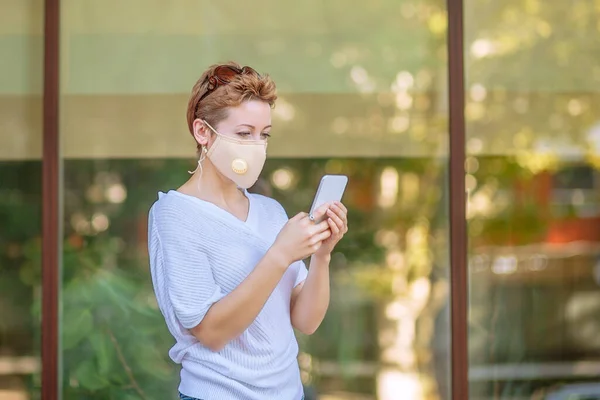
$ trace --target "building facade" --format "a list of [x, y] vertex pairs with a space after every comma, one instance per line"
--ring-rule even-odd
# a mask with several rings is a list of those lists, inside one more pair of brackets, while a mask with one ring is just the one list
[[345, 173], [351, 178], [345, 198], [352, 227], [332, 259], [332, 303], [324, 323], [315, 335], [301, 338], [300, 363], [308, 398], [332, 400], [600, 399], [600, 65], [600, 5], [599, 1], [376, 0], [362, 4], [331, 0], [324, 2], [230, 1], [0, 0], [0, 399], [174, 399], [179, 371], [166, 356], [172, 343], [154, 299], [148, 267], [146, 216], [158, 193], [179, 186], [195, 163], [195, 147], [185, 122], [186, 103], [192, 86], [208, 65], [231, 59], [273, 76], [280, 97], [273, 113], [273, 131], [266, 168], [254, 190], [277, 198], [291, 214], [308, 208], [323, 173]]

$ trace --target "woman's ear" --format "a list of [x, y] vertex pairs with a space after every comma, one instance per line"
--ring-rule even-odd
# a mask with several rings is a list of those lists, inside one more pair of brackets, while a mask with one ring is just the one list
[[209, 141], [210, 135], [205, 123], [200, 119], [195, 119], [193, 122], [193, 135], [196, 141], [202, 146], [206, 147]]

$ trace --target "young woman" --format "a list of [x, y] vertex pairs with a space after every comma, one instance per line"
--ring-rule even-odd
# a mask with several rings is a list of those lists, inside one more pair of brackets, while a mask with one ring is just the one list
[[[210, 67], [195, 84], [188, 105], [187, 118], [189, 129], [196, 142], [199, 156], [197, 167], [190, 179], [177, 190], [161, 193], [149, 212], [149, 251], [152, 280], [160, 309], [176, 342], [169, 353], [173, 361], [181, 364], [180, 399], [226, 400], [301, 400], [303, 393], [297, 361], [298, 347], [293, 328], [311, 335], [322, 322], [329, 304], [329, 263], [332, 250], [347, 231], [346, 209], [341, 203], [327, 204], [315, 212], [315, 221], [326, 215], [322, 223], [315, 223], [303, 212], [289, 219], [278, 201], [246, 191], [256, 181], [264, 165], [271, 126], [271, 111], [276, 99], [276, 87], [270, 77], [259, 74], [251, 68], [228, 63]], [[301, 260], [311, 257], [308, 271]]]

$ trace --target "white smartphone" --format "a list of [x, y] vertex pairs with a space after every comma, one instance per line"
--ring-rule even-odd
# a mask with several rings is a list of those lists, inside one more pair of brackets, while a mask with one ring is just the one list
[[314, 221], [314, 217], [313, 213], [322, 205], [329, 202], [341, 201], [348, 182], [348, 177], [344, 175], [324, 175], [321, 180], [311, 207], [309, 214], [310, 219]]

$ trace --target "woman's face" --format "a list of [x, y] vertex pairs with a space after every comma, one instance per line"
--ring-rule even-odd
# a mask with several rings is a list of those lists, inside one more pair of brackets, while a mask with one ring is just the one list
[[[238, 139], [259, 140], [265, 140], [269, 138], [271, 127], [271, 108], [269, 104], [258, 100], [252, 100], [241, 103], [243, 104], [229, 109], [228, 117], [220, 122], [214, 127], [217, 132], [222, 135]], [[212, 131], [205, 126], [203, 138], [206, 142], [201, 144], [208, 145], [209, 149], [216, 137]]]

